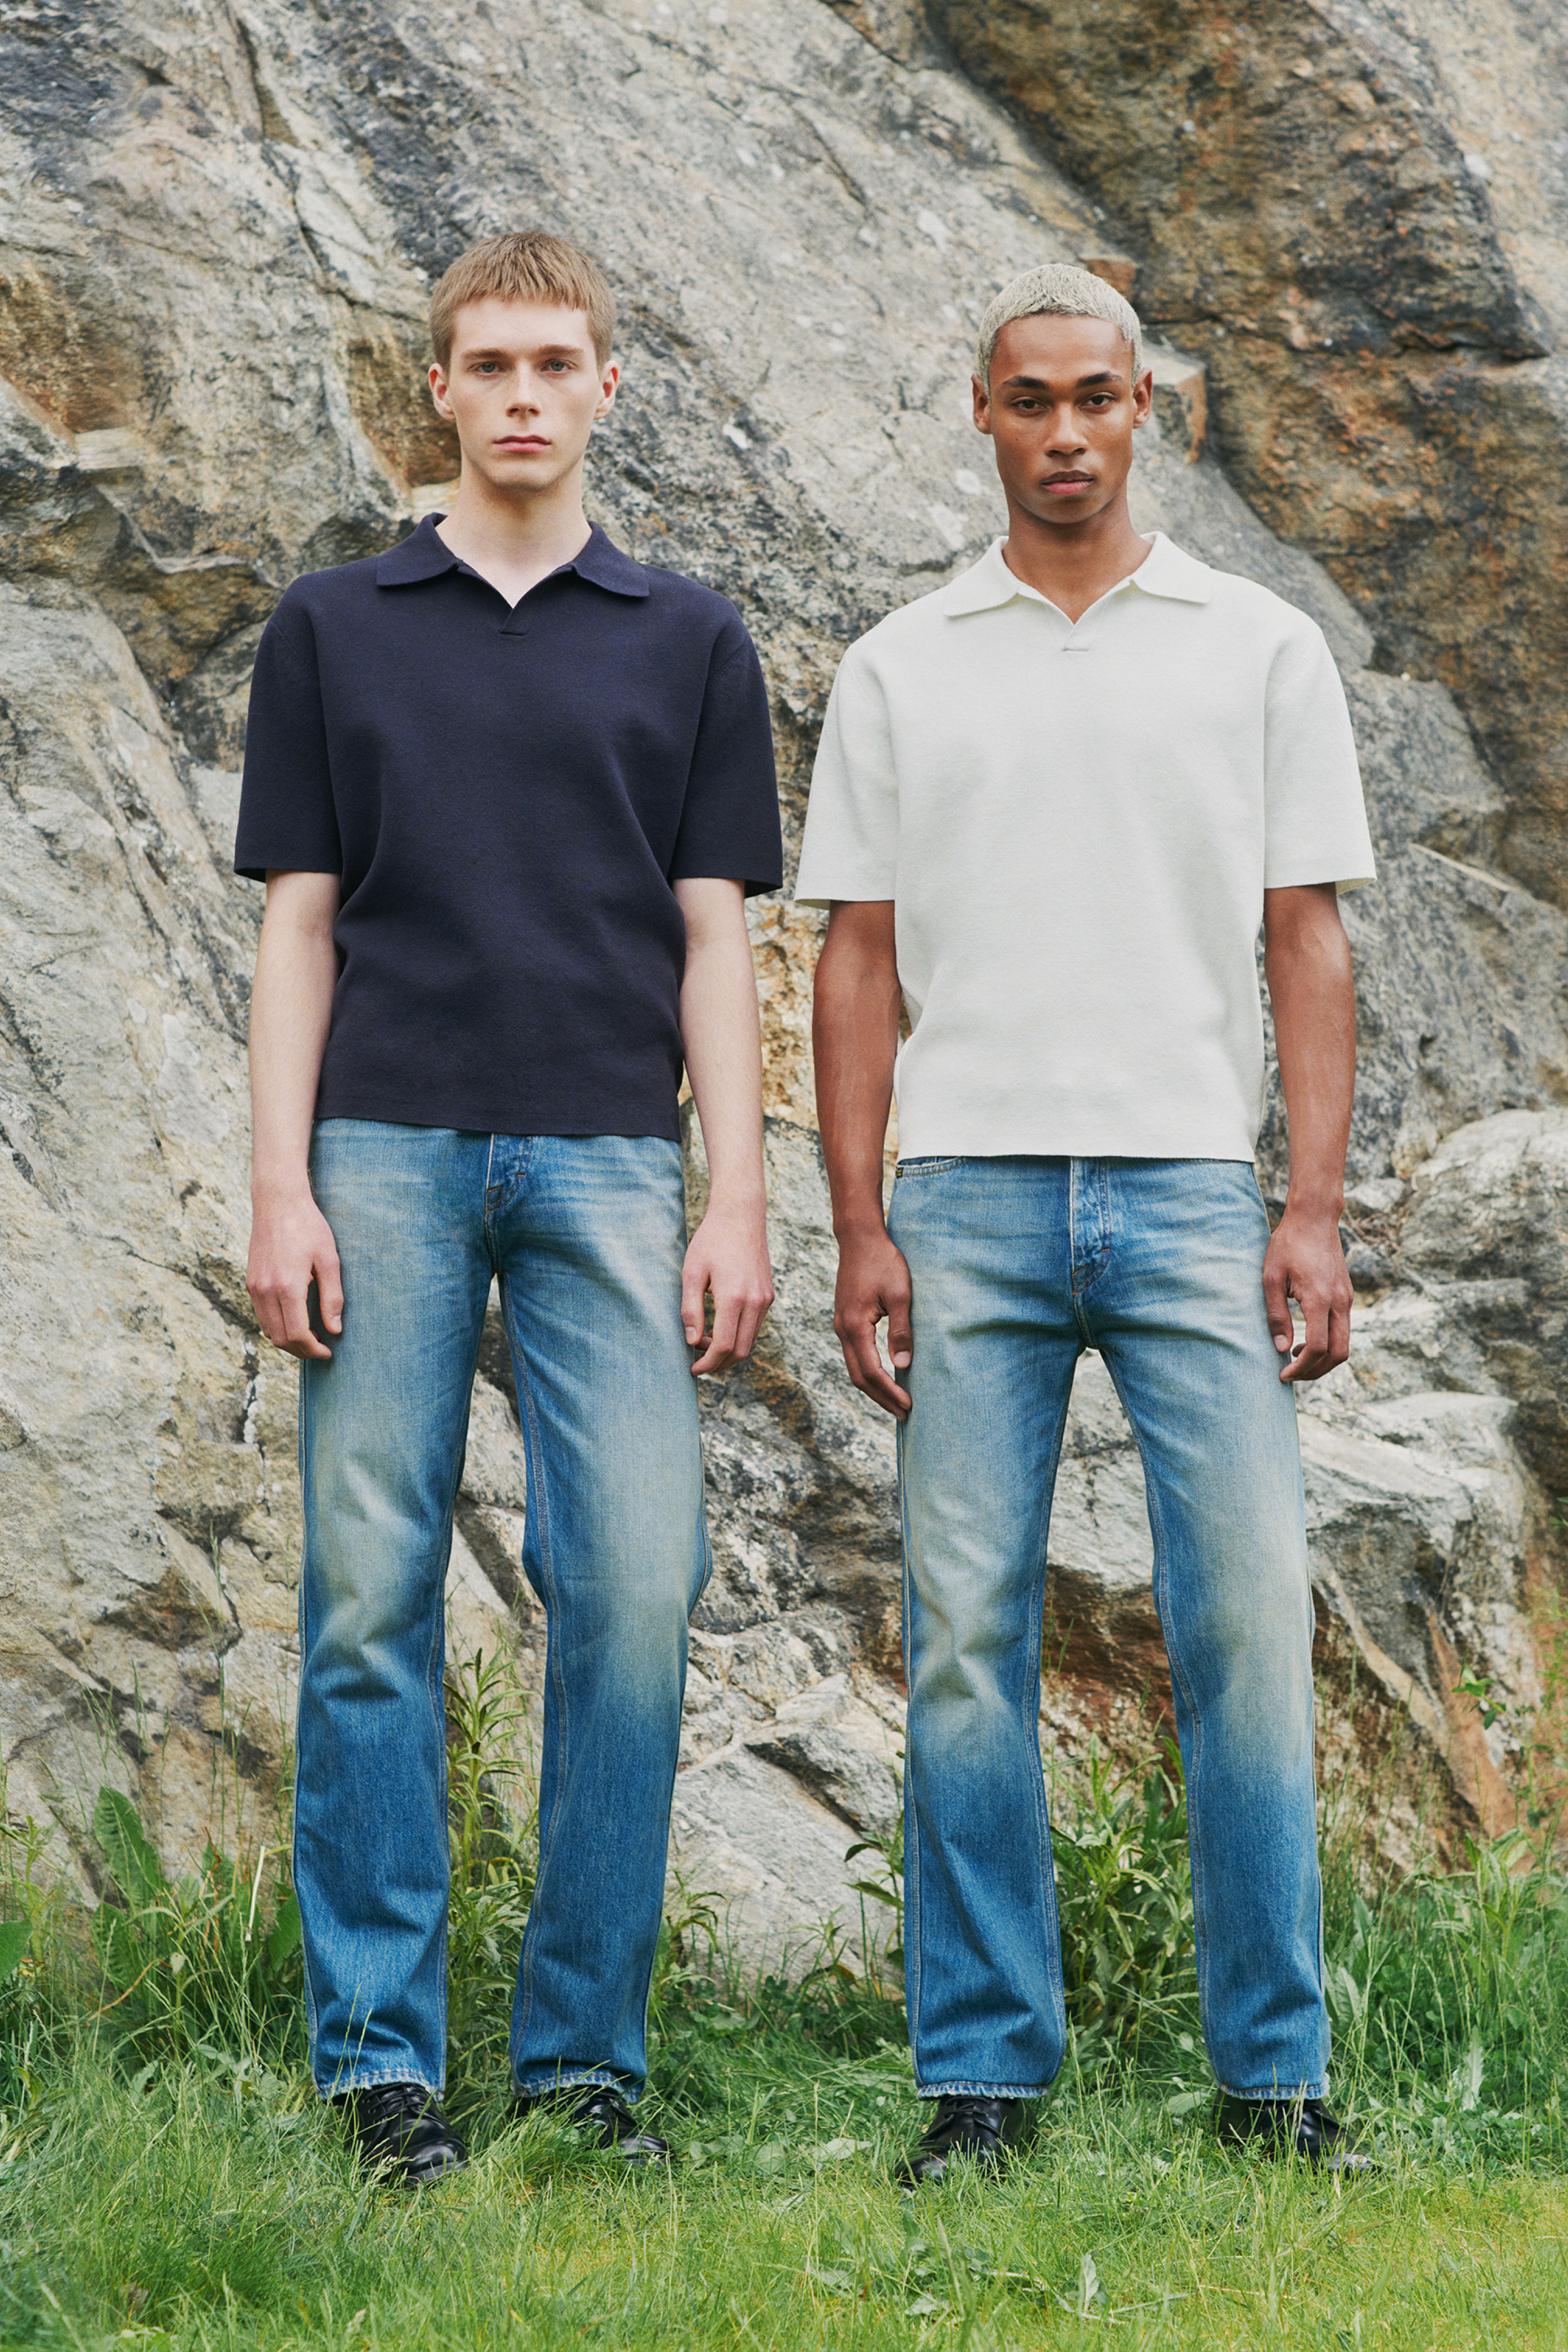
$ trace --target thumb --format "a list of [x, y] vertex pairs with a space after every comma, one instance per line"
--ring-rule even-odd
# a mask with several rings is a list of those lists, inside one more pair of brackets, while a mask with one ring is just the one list
[[321, 1318], [327, 1329], [335, 1334], [341, 1331], [344, 1300], [340, 1261], [335, 1250], [320, 1252], [314, 1265]]
[[1288, 1356], [1294, 1346], [1294, 1328], [1289, 1300], [1289, 1275], [1284, 1265], [1267, 1260], [1263, 1271], [1263, 1284], [1268, 1324], [1277, 1349], [1281, 1355]]
[[683, 1269], [681, 1293], [681, 1319], [685, 1338], [689, 1345], [695, 1345], [702, 1339], [704, 1331], [704, 1301], [708, 1286], [706, 1264], [689, 1251]]
[[900, 1294], [888, 1300], [888, 1346], [890, 1361], [896, 1370], [907, 1370], [912, 1360], [912, 1332], [910, 1289], [905, 1286]]

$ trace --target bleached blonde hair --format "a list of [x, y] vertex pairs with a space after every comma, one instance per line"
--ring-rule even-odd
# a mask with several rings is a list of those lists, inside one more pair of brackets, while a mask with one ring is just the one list
[[1141, 322], [1131, 305], [1108, 281], [1079, 267], [1055, 263], [1040, 266], [1014, 278], [996, 294], [982, 315], [977, 341], [977, 373], [989, 394], [991, 359], [997, 336], [1004, 327], [1014, 320], [1037, 315], [1086, 316], [1104, 320], [1116, 326], [1131, 348], [1132, 378], [1135, 383], [1144, 367]]
[[540, 229], [499, 234], [468, 249], [450, 265], [432, 292], [429, 311], [432, 350], [444, 373], [449, 366], [455, 320], [460, 307], [489, 299], [559, 305], [585, 313], [600, 367], [609, 360], [616, 322], [616, 306], [611, 289], [597, 262], [575, 245]]

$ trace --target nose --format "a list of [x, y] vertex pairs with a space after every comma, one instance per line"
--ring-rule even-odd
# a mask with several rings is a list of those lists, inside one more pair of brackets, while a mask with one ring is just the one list
[[514, 374], [509, 388], [508, 414], [534, 412], [538, 406], [531, 373], [526, 365], [520, 365]]
[[1052, 454], [1074, 455], [1084, 446], [1075, 410], [1070, 404], [1062, 404], [1053, 414], [1050, 425], [1049, 447]]

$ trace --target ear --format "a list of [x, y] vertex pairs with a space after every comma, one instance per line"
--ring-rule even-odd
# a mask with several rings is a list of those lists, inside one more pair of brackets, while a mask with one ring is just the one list
[[450, 405], [447, 377], [439, 363], [433, 362], [428, 370], [428, 383], [434, 405], [438, 415], [447, 423], [455, 423], [455, 413]]
[[609, 414], [614, 404], [620, 374], [619, 367], [612, 361], [605, 363], [601, 373], [601, 397], [595, 412], [594, 422], [599, 422]]
[[1146, 368], [1132, 386], [1134, 411], [1133, 424], [1135, 428], [1147, 422], [1152, 413], [1153, 380], [1152, 368]]
[[976, 428], [989, 436], [992, 431], [990, 417], [991, 404], [989, 394], [982, 379], [977, 373], [972, 375], [973, 420]]

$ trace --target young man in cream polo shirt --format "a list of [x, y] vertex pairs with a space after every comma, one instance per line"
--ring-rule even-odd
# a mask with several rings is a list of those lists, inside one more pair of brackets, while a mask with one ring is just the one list
[[[840, 1253], [835, 1322], [852, 1381], [898, 1419], [907, 1577], [906, 1973], [918, 2084], [935, 2111], [903, 2177], [938, 2180], [956, 2155], [996, 2166], [1063, 2059], [1066, 2022], [1038, 1724], [1042, 1603], [1051, 1496], [1076, 1359], [1100, 1351], [1144, 1460], [1160, 1612], [1188, 1787], [1201, 2006], [1226, 2134], [1341, 2168], [1357, 2166], [1329, 2111], [1312, 1751], [1311, 1614], [1293, 1391], [1347, 1357], [1351, 1290], [1337, 1233], [1353, 1080], [1355, 1002], [1335, 889], [1373, 878], [1373, 859], [1343, 691], [1317, 625], [1268, 592], [1134, 530], [1125, 495], [1133, 442], [1152, 399], [1134, 311], [1099, 278], [1058, 266], [1016, 279], [989, 306], [981, 332], [973, 415], [994, 446], [1009, 533], [957, 582], [887, 617], [845, 656], [832, 696], [814, 780], [797, 895], [833, 910], [816, 985], [819, 1112]], [[1260, 921], [1292, 1147], [1288, 1206], [1272, 1238], [1251, 1166], [1265, 1080], [1255, 945]], [[900, 1160], [885, 1223], [880, 1159], [897, 1061]]]

